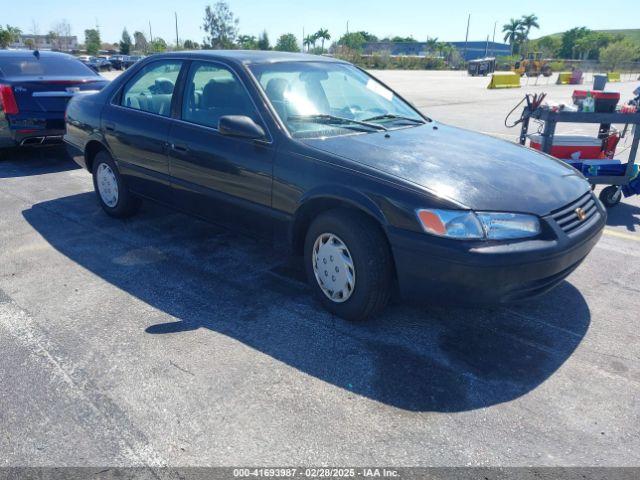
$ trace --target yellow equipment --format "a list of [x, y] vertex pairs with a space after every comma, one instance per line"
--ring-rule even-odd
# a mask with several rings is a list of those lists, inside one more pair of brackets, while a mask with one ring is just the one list
[[610, 82], [620, 82], [621, 80], [620, 72], [608, 72], [607, 75], [607, 81]]
[[526, 75], [529, 77], [536, 77], [541, 74], [546, 77], [552, 76], [552, 69], [548, 61], [542, 59], [542, 54], [539, 52], [532, 52], [527, 54], [527, 57], [522, 56], [521, 60], [515, 63], [512, 69], [513, 72], [521, 76]]
[[567, 85], [571, 83], [572, 72], [560, 72], [558, 75], [557, 84]]
[[487, 88], [489, 89], [512, 88], [520, 88], [520, 77], [513, 72], [494, 72], [492, 75], [491, 80]]

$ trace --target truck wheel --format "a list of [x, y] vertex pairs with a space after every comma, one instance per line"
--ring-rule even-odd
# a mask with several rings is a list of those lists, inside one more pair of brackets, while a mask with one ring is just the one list
[[92, 166], [94, 188], [100, 205], [107, 214], [116, 218], [126, 218], [135, 214], [138, 210], [142, 201], [130, 193], [109, 153], [103, 150], [97, 153]]
[[622, 193], [620, 189], [616, 186], [608, 186], [601, 191], [599, 195], [599, 199], [607, 208], [611, 208], [619, 204], [622, 198]]
[[322, 214], [313, 221], [306, 234], [304, 260], [308, 281], [315, 294], [326, 310], [342, 318], [352, 321], [364, 320], [382, 310], [389, 301], [392, 284], [392, 257], [384, 234], [375, 222], [359, 212], [345, 209], [335, 209]]

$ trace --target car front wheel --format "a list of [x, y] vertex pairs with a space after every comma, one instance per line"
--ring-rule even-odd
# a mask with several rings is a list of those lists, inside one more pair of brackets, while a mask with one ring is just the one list
[[364, 320], [383, 309], [389, 301], [392, 283], [392, 260], [388, 245], [383, 233], [377, 224], [362, 213], [345, 209], [337, 209], [323, 213], [313, 221], [307, 233], [305, 243], [305, 265], [308, 281], [322, 305], [330, 312], [344, 319], [354, 321]]
[[121, 176], [111, 156], [105, 151], [100, 151], [95, 157], [92, 170], [94, 187], [99, 202], [104, 211], [112, 217], [121, 218], [126, 218], [131, 216], [136, 213], [140, 206], [141, 200], [130, 193]]

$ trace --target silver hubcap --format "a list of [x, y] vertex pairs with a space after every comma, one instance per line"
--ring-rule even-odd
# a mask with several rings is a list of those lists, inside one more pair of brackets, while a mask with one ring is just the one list
[[96, 180], [97, 182], [98, 192], [102, 200], [107, 206], [111, 208], [115, 207], [118, 201], [118, 184], [115, 175], [110, 166], [105, 163], [101, 163], [98, 167]]
[[335, 235], [330, 233], [324, 233], [319, 235], [314, 244], [312, 255], [313, 269], [318, 284], [325, 295], [331, 300], [337, 303], [341, 303], [347, 301], [353, 293], [355, 285], [355, 269], [352, 257], [348, 249], [342, 240]]

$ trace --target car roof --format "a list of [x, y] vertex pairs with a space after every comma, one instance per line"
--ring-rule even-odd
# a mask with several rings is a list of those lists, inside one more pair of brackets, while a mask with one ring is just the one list
[[[0, 50], [0, 56], [9, 57], [21, 58], [30, 57], [34, 57], [34, 50]], [[72, 55], [66, 53], [47, 51], [38, 51], [40, 57], [43, 58], [49, 57], [50, 58], [55, 58], [66, 57], [64, 58], [72, 57]]]
[[307, 62], [348, 63], [341, 60], [331, 57], [297, 53], [274, 51], [248, 50], [199, 50], [195, 51], [182, 51], [153, 55], [154, 58], [190, 57], [196, 59], [219, 59], [230, 60], [245, 64], [275, 63], [280, 62]]

